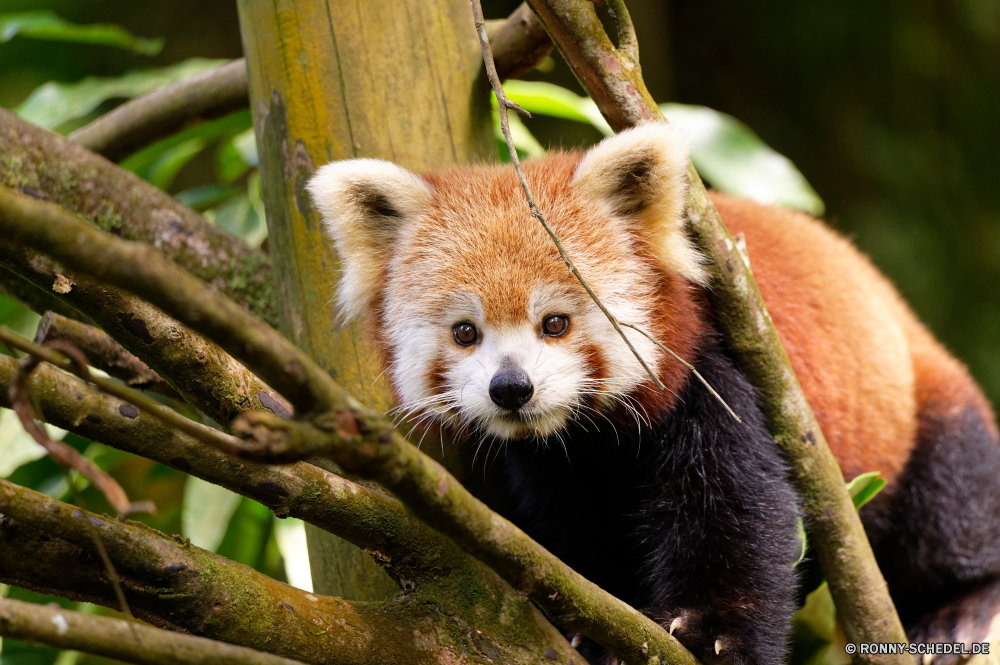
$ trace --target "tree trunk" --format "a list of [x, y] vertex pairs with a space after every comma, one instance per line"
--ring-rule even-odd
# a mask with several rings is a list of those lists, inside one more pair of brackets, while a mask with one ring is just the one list
[[[495, 151], [491, 130], [486, 82], [481, 73], [481, 56], [467, 0], [393, 0], [366, 4], [339, 0], [239, 0], [240, 20], [249, 73], [251, 106], [260, 154], [263, 189], [269, 229], [269, 246], [279, 286], [283, 333], [324, 366], [342, 386], [369, 406], [385, 410], [393, 404], [389, 387], [360, 325], [339, 328], [331, 302], [340, 264], [323, 232], [304, 186], [315, 169], [328, 161], [358, 157], [387, 159], [419, 172], [485, 158]], [[393, 595], [396, 588], [368, 556], [341, 539], [313, 528], [307, 531], [316, 592], [352, 599], [378, 599]]]

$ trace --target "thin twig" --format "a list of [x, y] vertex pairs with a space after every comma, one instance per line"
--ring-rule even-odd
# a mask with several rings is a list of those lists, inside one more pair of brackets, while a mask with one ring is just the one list
[[180, 395], [153, 370], [141, 360], [126, 350], [105, 331], [59, 314], [50, 310], [46, 312], [38, 327], [34, 342], [51, 346], [51, 342], [58, 341], [66, 342], [83, 353], [91, 365], [122, 381], [129, 386], [157, 392], [176, 399], [181, 399]]
[[622, 326], [629, 328], [645, 335], [648, 340], [662, 349], [671, 355], [680, 363], [689, 369], [705, 386], [726, 409], [733, 418], [739, 423], [743, 422], [737, 414], [729, 406], [719, 393], [715, 392], [715, 388], [710, 384], [692, 364], [682, 358], [643, 329], [628, 323], [621, 323]]
[[171, 84], [121, 105], [71, 134], [67, 139], [113, 161], [118, 161], [136, 150], [173, 134], [189, 122], [217, 118], [238, 110], [247, 108], [249, 104], [246, 60], [241, 58]]
[[502, 131], [508, 147], [510, 156], [529, 207], [530, 213], [543, 227], [554, 243], [569, 271], [576, 277], [583, 287], [607, 318], [615, 330], [621, 337], [658, 388], [662, 390], [668, 390], [644, 360], [621, 329], [617, 320], [603, 304], [576, 267], [560, 240], [546, 220], [534, 200], [524, 174], [510, 133], [507, 110], [512, 109], [529, 118], [530, 114], [514, 102], [510, 101], [506, 96], [496, 71], [491, 48], [487, 35], [480, 0], [471, 0], [475, 23], [481, 46], [488, 77], [497, 97]]
[[90, 480], [104, 495], [120, 517], [139, 512], [155, 512], [155, 506], [150, 502], [132, 503], [123, 489], [114, 479], [95, 464], [81, 455], [77, 450], [62, 442], [51, 439], [43, 427], [37, 424], [38, 415], [28, 396], [27, 381], [40, 361], [36, 356], [31, 355], [21, 363], [21, 370], [16, 380], [11, 387], [9, 396], [12, 408], [27, 433], [48, 452], [50, 457], [66, 470], [71, 468]]

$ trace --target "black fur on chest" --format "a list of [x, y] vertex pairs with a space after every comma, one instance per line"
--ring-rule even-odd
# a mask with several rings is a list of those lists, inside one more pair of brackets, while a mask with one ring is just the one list
[[652, 417], [651, 426], [614, 427], [608, 422], [577, 422], [562, 433], [562, 442], [511, 442], [485, 472], [487, 481], [503, 483], [508, 516], [531, 536], [580, 573], [620, 599], [669, 623], [684, 615], [690, 635], [678, 637], [705, 662], [714, 661], [716, 642], [740, 650], [748, 662], [781, 662], [793, 603], [795, 577], [793, 569], [799, 551], [794, 494], [776, 444], [766, 429], [752, 386], [726, 356], [719, 341], [711, 338], [694, 365], [742, 419], [738, 424], [693, 376], [671, 412]]

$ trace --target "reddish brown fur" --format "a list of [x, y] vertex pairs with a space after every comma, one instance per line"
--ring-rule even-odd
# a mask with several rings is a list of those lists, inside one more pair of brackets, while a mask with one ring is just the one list
[[713, 193], [712, 197], [731, 232], [745, 234], [753, 274], [805, 392], [846, 478], [877, 469], [889, 481], [900, 472], [916, 439], [918, 409], [955, 409], [972, 402], [996, 431], [987, 402], [965, 369], [931, 337], [883, 276], [844, 239], [806, 215]]
[[[529, 214], [515, 174], [508, 168], [484, 166], [428, 174], [424, 176], [436, 193], [423, 218], [433, 223], [422, 224], [411, 248], [407, 265], [418, 271], [417, 263], [429, 255], [447, 254], [447, 268], [432, 275], [422, 273], [416, 278], [433, 287], [433, 293], [445, 295], [464, 289], [482, 296], [485, 317], [496, 324], [517, 323], [527, 308], [528, 285], [544, 282], [563, 284], [583, 298], [588, 297], [566, 267], [544, 229]], [[536, 201], [586, 277], [589, 269], [614, 268], [622, 239], [608, 230], [608, 224], [593, 201], [568, 185], [582, 156], [578, 153], [554, 153], [547, 158], [528, 162], [524, 167]], [[698, 289], [682, 277], [655, 272], [645, 232], [633, 228], [627, 250], [642, 257], [648, 269], [648, 284], [636, 283], [634, 298], [654, 303], [650, 333], [687, 361], [693, 361], [704, 332], [703, 309]], [[632, 398], [650, 415], [670, 406], [687, 381], [687, 369], [665, 354], [656, 372], [670, 392], [662, 392], [648, 380]], [[601, 377], [604, 370], [595, 363], [590, 376]], [[589, 354], [595, 362], [601, 355]], [[487, 210], [493, 217], [483, 218]]]

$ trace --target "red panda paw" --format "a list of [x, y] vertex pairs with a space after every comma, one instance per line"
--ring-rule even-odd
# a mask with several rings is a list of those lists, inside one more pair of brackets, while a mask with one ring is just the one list
[[664, 627], [704, 665], [745, 665], [762, 662], [747, 645], [729, 626], [724, 626], [717, 613], [711, 609], [701, 610], [690, 608], [680, 608], [673, 611], [659, 611], [649, 612], [650, 616]]

